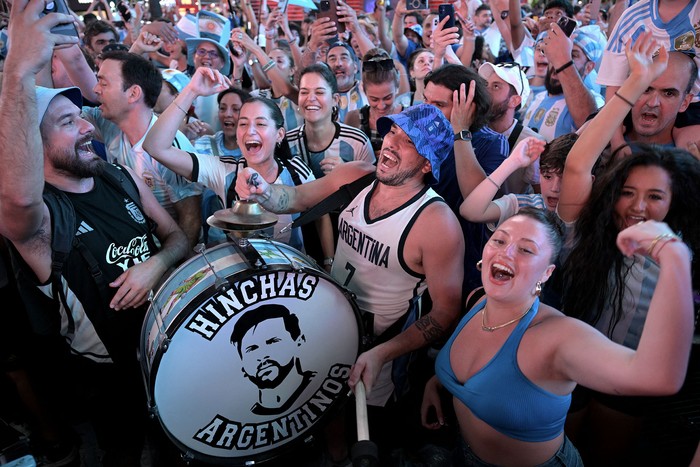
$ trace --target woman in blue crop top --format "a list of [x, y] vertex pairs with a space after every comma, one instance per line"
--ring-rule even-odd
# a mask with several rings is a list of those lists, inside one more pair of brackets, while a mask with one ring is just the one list
[[[617, 244], [623, 255], [646, 254], [660, 265], [660, 274], [641, 341], [636, 352], [612, 342], [592, 327], [539, 302], [538, 296], [543, 283], [550, 277], [562, 243], [561, 226], [555, 215], [547, 211], [524, 209], [500, 225], [483, 250], [481, 271], [485, 296], [464, 318], [437, 358], [436, 376], [427, 383], [421, 413], [424, 426], [435, 429], [444, 423], [438, 389], [444, 386], [453, 396], [454, 406], [464, 442], [455, 465], [582, 465], [578, 452], [565, 437], [563, 429], [572, 390], [579, 383], [606, 393], [639, 395], [670, 394], [679, 390], [685, 376], [693, 330], [693, 312], [689, 249], [664, 223], [649, 221], [632, 226], [619, 233]], [[428, 414], [433, 408], [437, 415], [437, 422], [427, 421]]]

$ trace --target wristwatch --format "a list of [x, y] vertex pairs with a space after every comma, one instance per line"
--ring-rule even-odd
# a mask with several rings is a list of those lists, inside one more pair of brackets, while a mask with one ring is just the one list
[[455, 142], [456, 141], [471, 141], [472, 139], [472, 133], [468, 130], [464, 129], [454, 135]]

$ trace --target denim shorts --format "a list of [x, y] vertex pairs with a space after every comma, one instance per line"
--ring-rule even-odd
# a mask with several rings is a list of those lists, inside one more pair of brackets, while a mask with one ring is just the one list
[[[565, 435], [563, 444], [555, 454], [547, 461], [534, 467], [583, 467], [583, 462], [577, 449]], [[497, 467], [496, 465], [485, 462], [478, 457], [462, 438], [460, 444], [456, 449], [453, 460], [455, 465], [461, 467]]]

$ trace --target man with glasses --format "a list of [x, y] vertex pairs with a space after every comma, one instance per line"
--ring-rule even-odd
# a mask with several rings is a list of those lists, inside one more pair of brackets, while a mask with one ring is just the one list
[[[528, 137], [534, 137], [544, 140], [542, 136], [531, 129], [522, 125], [515, 117], [516, 113], [527, 99], [530, 93], [530, 89], [526, 75], [517, 63], [504, 63], [496, 65], [485, 63], [479, 69], [479, 75], [487, 81], [487, 88], [492, 100], [488, 126], [495, 131], [508, 138], [509, 146], [511, 152], [518, 142]], [[530, 167], [519, 169], [510, 176], [503, 185], [504, 191], [511, 193], [527, 193], [532, 192], [532, 185], [539, 184], [537, 162]]]
[[[229, 53], [226, 47], [230, 34], [230, 23], [228, 19], [218, 14], [207, 11], [199, 11], [197, 18], [198, 37], [184, 39], [187, 45], [188, 66], [193, 66], [195, 70], [201, 67], [209, 68], [220, 72], [226, 76], [231, 76], [232, 68]], [[195, 113], [200, 120], [208, 125], [212, 129], [206, 134], [214, 134], [222, 129], [218, 117], [218, 106], [216, 95], [210, 96], [200, 96], [194, 103]]]
[[559, 136], [575, 131], [580, 128], [589, 116], [604, 104], [604, 100], [600, 94], [586, 87], [584, 81], [587, 75], [592, 72], [602, 58], [605, 41], [603, 35], [590, 30], [578, 29], [569, 39], [557, 24], [551, 24], [551, 28], [542, 41], [542, 47], [549, 62], [545, 82], [545, 90], [536, 95], [524, 112], [523, 125], [534, 129], [549, 142]]

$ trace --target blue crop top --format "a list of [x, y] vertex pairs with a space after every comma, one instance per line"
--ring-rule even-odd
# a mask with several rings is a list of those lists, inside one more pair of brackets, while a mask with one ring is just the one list
[[437, 375], [442, 384], [456, 397], [469, 408], [474, 415], [502, 434], [518, 440], [529, 442], [541, 442], [553, 439], [562, 433], [567, 413], [571, 400], [571, 395], [559, 395], [546, 391], [529, 380], [521, 371], [517, 363], [517, 352], [520, 342], [525, 331], [538, 312], [539, 299], [536, 299], [529, 313], [521, 320], [501, 348], [488, 363], [463, 384], [457, 380], [450, 363], [450, 354], [452, 345], [456, 337], [467, 323], [485, 306], [485, 301], [475, 306], [461, 321], [456, 330], [438, 355], [435, 366]]

